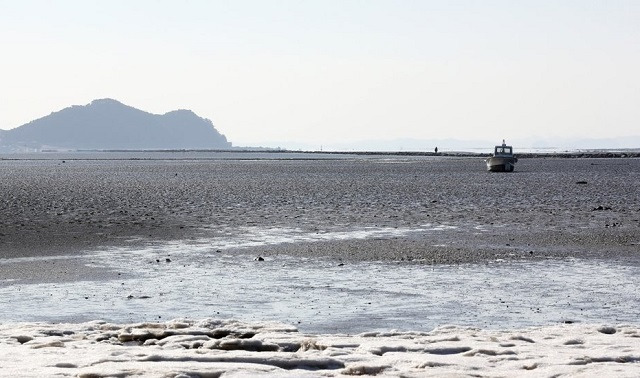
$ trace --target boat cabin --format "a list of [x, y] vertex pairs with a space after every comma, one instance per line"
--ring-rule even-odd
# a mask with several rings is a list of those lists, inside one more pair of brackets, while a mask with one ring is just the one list
[[495, 146], [494, 155], [495, 156], [511, 156], [513, 155], [513, 151], [512, 146], [507, 146], [503, 140], [503, 144], [500, 146]]

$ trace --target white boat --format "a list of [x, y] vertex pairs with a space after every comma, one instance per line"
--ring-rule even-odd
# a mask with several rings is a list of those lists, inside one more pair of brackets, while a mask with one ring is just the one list
[[487, 170], [493, 172], [511, 172], [515, 169], [515, 164], [517, 161], [517, 157], [513, 154], [513, 150], [512, 146], [506, 145], [504, 139], [502, 145], [495, 146], [493, 155], [489, 158], [485, 160], [487, 166]]

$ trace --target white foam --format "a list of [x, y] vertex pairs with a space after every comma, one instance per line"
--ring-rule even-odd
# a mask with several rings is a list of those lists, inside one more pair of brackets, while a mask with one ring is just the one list
[[238, 376], [273, 375], [289, 377], [379, 374], [386, 376], [425, 377], [469, 375], [546, 377], [559, 375], [637, 377], [640, 359], [640, 327], [632, 325], [603, 326], [592, 324], [566, 324], [517, 330], [490, 330], [453, 326], [441, 326], [430, 332], [371, 332], [354, 335], [332, 334], [301, 334], [293, 327], [282, 323], [207, 319], [197, 320], [179, 319], [163, 323], [113, 324], [97, 321], [75, 324], [27, 323], [6, 323], [0, 325], [0, 376], [49, 376], [70, 375], [82, 377], [96, 377], [142, 375], [147, 377], [186, 376]]

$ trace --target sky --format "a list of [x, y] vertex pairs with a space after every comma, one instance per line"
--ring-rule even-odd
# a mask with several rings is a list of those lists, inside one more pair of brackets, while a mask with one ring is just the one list
[[239, 0], [33, 1], [0, 0], [0, 129], [10, 129], [72, 105], [85, 105], [98, 98], [111, 98], [152, 113], [161, 114], [177, 109], [189, 109], [212, 122], [236, 146], [328, 146], [359, 141], [413, 139], [457, 139], [588, 138], [640, 136], [640, 1], [546, 0], [527, 1], [302, 0]]

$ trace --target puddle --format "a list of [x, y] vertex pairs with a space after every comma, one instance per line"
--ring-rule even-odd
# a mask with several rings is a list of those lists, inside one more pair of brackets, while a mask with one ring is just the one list
[[618, 323], [636, 321], [640, 300], [636, 293], [640, 283], [640, 268], [601, 260], [550, 260], [538, 262], [494, 262], [482, 264], [423, 266], [406, 263], [351, 263], [342, 265], [324, 259], [305, 259], [281, 256], [255, 262], [251, 256], [228, 249], [265, 243], [296, 242], [302, 240], [328, 240], [332, 238], [361, 237], [398, 232], [423, 232], [431, 229], [426, 226], [421, 230], [381, 229], [310, 234], [294, 229], [254, 230], [246, 240], [229, 239], [194, 243], [170, 243], [142, 249], [116, 249], [87, 256], [86, 265], [107, 268], [122, 275], [109, 280], [38, 284], [23, 284], [13, 281], [0, 289], [0, 320], [75, 322], [99, 319], [116, 322], [162, 321], [179, 317], [201, 317], [234, 318], [249, 321], [275, 320], [296, 325], [304, 332], [354, 333], [376, 329], [429, 330], [441, 324], [471, 325], [486, 328], [509, 328], [569, 321]]
[[297, 228], [268, 228], [246, 227], [233, 230], [233, 234], [213, 239], [203, 239], [195, 240], [193, 244], [203, 245], [219, 249], [244, 248], [287, 243], [314, 242], [338, 240], [354, 240], [401, 237], [419, 233], [438, 232], [457, 229], [457, 226], [425, 224], [417, 228], [365, 227], [358, 229], [345, 231], [325, 230], [310, 232]]
[[365, 227], [343, 231], [329, 230], [320, 230], [311, 232], [298, 228], [273, 228], [243, 227], [218, 231], [219, 235], [215, 237], [209, 237], [197, 238], [187, 241], [168, 242], [162, 245], [152, 245], [147, 249], [166, 254], [174, 253], [190, 253], [197, 252], [204, 253], [219, 250], [240, 249], [290, 243], [307, 243], [331, 241], [375, 239], [386, 239], [404, 237], [414, 234], [423, 234], [427, 233], [453, 231], [458, 230], [459, 226], [424, 224], [417, 228], [387, 227]]

